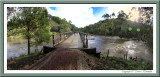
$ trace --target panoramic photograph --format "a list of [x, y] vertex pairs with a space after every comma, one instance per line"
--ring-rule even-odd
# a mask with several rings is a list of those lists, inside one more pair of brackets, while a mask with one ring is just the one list
[[6, 7], [7, 37], [7, 49], [6, 54], [7, 66], [7, 70], [153, 70], [153, 53], [155, 53], [153, 46], [153, 21], [154, 17], [153, 12], [153, 7], [125, 6], [118, 5], [116, 6], [113, 5], [109, 6], [99, 6], [77, 5], [66, 4], [62, 5], [54, 5], [41, 7], [33, 6], [16, 7], [10, 6]]

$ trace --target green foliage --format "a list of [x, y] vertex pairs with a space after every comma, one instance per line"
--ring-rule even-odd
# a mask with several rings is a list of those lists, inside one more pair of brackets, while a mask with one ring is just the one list
[[63, 23], [61, 19], [61, 18], [55, 16], [51, 16], [51, 19], [57, 23], [59, 24]]
[[7, 22], [7, 30], [8, 36], [13, 36], [13, 35], [17, 36], [17, 35], [21, 34], [25, 37], [24, 38], [28, 39], [28, 53], [30, 53], [30, 43], [31, 45], [30, 39], [32, 38], [34, 39], [34, 43], [31, 43], [35, 45], [35, 46], [40, 45], [44, 42], [49, 42], [50, 36], [51, 36], [49, 23], [48, 14], [47, 9], [46, 9], [42, 7], [24, 7], [22, 8], [18, 8], [21, 9], [21, 12], [19, 12], [17, 11], [16, 15]]
[[71, 21], [67, 21], [66, 19], [62, 19], [58, 17], [54, 16], [50, 16], [51, 20], [50, 19], [51, 32], [64, 33], [64, 32], [77, 31], [78, 29], [74, 24], [73, 25]]
[[[105, 58], [108, 56], [106, 54], [100, 54], [100, 58]], [[110, 57], [114, 57], [112, 55], [108, 55], [109, 58]]]

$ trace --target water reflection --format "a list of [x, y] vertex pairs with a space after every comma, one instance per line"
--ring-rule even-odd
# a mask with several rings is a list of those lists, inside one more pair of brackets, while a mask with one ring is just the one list
[[128, 60], [130, 56], [131, 57], [135, 58], [137, 55], [137, 60], [141, 61], [142, 60], [146, 61], [147, 62], [152, 62], [153, 60], [153, 56], [151, 52], [150, 52], [148, 47], [146, 46], [144, 42], [140, 41], [136, 41], [128, 39], [122, 38], [122, 39], [117, 36], [112, 36], [114, 37], [109, 36], [105, 37], [106, 36], [88, 36], [89, 39], [88, 44], [88, 48], [92, 48], [96, 47], [97, 48], [97, 52], [101, 52], [103, 54], [107, 54], [108, 49], [110, 51], [109, 54], [115, 56], [119, 57], [124, 58], [124, 54], [127, 52], [128, 54], [128, 58], [127, 56]]
[[[8, 59], [21, 56], [22, 55], [28, 54], [28, 47], [27, 40], [25, 39], [19, 38], [15, 38], [13, 39], [7, 39], [7, 59]], [[41, 51], [42, 50], [43, 46], [44, 45], [42, 45], [35, 47], [31, 46], [30, 48], [31, 54], [32, 52]], [[52, 41], [49, 41], [51, 42], [46, 45], [48, 46], [52, 46]]]

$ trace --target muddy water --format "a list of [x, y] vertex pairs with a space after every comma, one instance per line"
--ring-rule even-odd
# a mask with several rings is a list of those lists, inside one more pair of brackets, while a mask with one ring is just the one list
[[[13, 58], [16, 57], [20, 57], [18, 56], [22, 55], [28, 54], [28, 47], [27, 40], [25, 39], [20, 38], [16, 38], [14, 39], [7, 39], [7, 59]], [[34, 52], [41, 51], [43, 47], [43, 45], [40, 45], [36, 47], [31, 46], [30, 49], [31, 53]], [[50, 43], [44, 45], [52, 46], [52, 40]]]
[[[119, 57], [124, 58], [124, 55], [127, 51], [128, 53], [128, 60], [130, 56], [131, 57], [135, 58], [137, 55], [137, 57], [139, 61], [143, 60], [147, 62], [152, 62], [153, 60], [153, 56], [151, 52], [149, 51], [149, 47], [146, 46], [144, 42], [140, 41], [136, 41], [128, 39], [124, 39], [124, 38], [122, 39], [116, 36], [112, 37], [108, 36], [107, 37], [103, 36], [88, 36], [88, 48], [92, 48], [96, 47], [97, 51], [97, 52], [101, 52], [103, 54], [107, 54], [108, 49], [110, 51], [109, 54], [115, 56]], [[15, 39], [9, 40], [8, 38], [7, 43], [7, 59], [13, 58], [15, 57], [19, 57], [21, 55], [27, 54], [28, 52], [27, 44], [27, 40], [25, 39]], [[50, 46], [52, 46], [52, 41], [49, 42], [51, 43], [41, 45], [41, 46], [36, 47], [32, 47], [30, 48], [31, 52], [35, 52], [37, 48], [37, 51], [41, 51], [43, 46], [45, 45]]]
[[[28, 48], [27, 39], [18, 38], [15, 38], [11, 39], [7, 39], [7, 59], [8, 59], [21, 56], [22, 55], [28, 54]], [[52, 37], [50, 38], [50, 42], [46, 44], [46, 43], [43, 44], [36, 47], [31, 46], [30, 48], [31, 54], [32, 52], [41, 51], [44, 45], [47, 46], [53, 46]], [[55, 38], [55, 42], [56, 44], [59, 40], [60, 42], [59, 35], [56, 35]], [[63, 38], [66, 36], [62, 35], [62, 39]], [[31, 41], [33, 41], [32, 39]]]
[[149, 47], [146, 46], [144, 42], [140, 41], [136, 41], [128, 39], [126, 39], [122, 38], [122, 39], [117, 36], [109, 37], [111, 36], [88, 36], [88, 48], [92, 48], [96, 47], [97, 48], [97, 52], [101, 52], [103, 54], [107, 54], [107, 53], [109, 49], [109, 54], [115, 56], [119, 57], [124, 58], [124, 54], [127, 52], [128, 53], [128, 57], [127, 57], [129, 60], [129, 57], [136, 58], [137, 55], [137, 60], [139, 61], [152, 62], [153, 60], [153, 56], [151, 52], [148, 50], [150, 50]]

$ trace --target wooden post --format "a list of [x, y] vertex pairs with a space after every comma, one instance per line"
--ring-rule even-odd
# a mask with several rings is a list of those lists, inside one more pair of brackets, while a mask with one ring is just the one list
[[60, 42], [61, 40], [61, 32], [60, 34]]
[[135, 61], [137, 61], [137, 57], [136, 55]]
[[68, 32], [68, 36], [69, 38], [69, 34]]
[[82, 32], [82, 39], [84, 49], [86, 46], [84, 41], [85, 37], [85, 36]]
[[125, 53], [124, 55], [124, 60], [125, 58]]
[[109, 54], [109, 49], [108, 48], [107, 59]]
[[63, 37], [63, 41], [65, 37], [64, 38], [64, 33], [61, 35], [63, 35], [62, 39]]
[[84, 45], [85, 47], [85, 34], [83, 34], [83, 39]]
[[88, 48], [88, 34], [86, 34], [86, 48]]
[[66, 37], [65, 32], [64, 34], [64, 40]]
[[55, 43], [54, 35], [52, 35], [53, 44], [53, 48]]
[[126, 52], [126, 59], [127, 61], [127, 56], [128, 52]]

